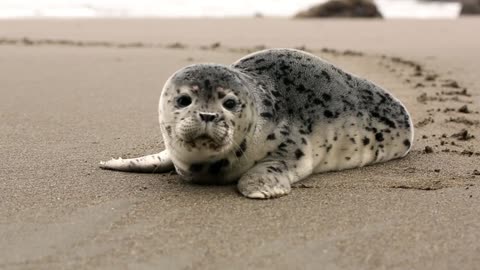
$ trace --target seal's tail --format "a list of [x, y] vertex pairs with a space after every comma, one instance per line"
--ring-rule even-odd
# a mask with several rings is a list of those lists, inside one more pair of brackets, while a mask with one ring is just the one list
[[112, 158], [111, 160], [103, 162], [102, 160], [100, 163], [100, 168], [108, 170], [131, 172], [156, 173], [168, 172], [174, 169], [173, 163], [172, 162], [167, 151], [165, 150], [159, 153], [136, 158], [126, 159], [119, 158], [117, 159]]

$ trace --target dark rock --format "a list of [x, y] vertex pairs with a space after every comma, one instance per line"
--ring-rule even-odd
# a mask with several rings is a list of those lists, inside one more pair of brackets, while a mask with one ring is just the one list
[[358, 17], [377, 18], [381, 18], [382, 16], [378, 10], [374, 2], [370, 0], [331, 0], [325, 3], [316, 5], [312, 7], [305, 11], [300, 12], [295, 15], [295, 18], [307, 18], [330, 17]]
[[460, 14], [463, 15], [473, 15], [480, 14], [480, 0], [474, 1], [476, 0], [468, 0], [470, 1], [465, 0], [460, 2], [462, 2], [462, 8]]

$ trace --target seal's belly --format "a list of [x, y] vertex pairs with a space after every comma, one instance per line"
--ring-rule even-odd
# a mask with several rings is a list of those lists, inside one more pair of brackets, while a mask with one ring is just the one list
[[313, 132], [310, 137], [310, 152], [312, 160], [312, 165], [313, 173], [340, 170], [358, 167], [374, 163], [381, 162], [405, 156], [408, 152], [410, 148], [412, 137], [412, 128], [391, 128], [379, 122], [372, 122], [371, 118], [364, 117], [364, 118], [351, 117], [347, 118], [342, 118], [330, 123], [319, 123], [314, 127]]

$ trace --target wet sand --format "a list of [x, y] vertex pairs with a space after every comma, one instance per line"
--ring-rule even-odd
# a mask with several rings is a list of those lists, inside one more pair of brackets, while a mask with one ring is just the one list
[[[478, 80], [480, 39], [473, 37], [472, 30], [480, 27], [480, 19], [468, 18], [455, 21], [282, 20], [278, 19], [184, 20], [0, 21], [0, 196], [0, 269], [370, 269], [477, 269], [480, 262], [480, 84]], [[133, 174], [99, 170], [98, 161], [119, 156], [128, 157], [158, 152], [163, 149], [156, 113], [159, 93], [167, 77], [181, 66], [201, 62], [231, 63], [247, 53], [266, 47], [296, 47], [310, 51], [347, 70], [382, 85], [403, 101], [412, 114], [416, 128], [413, 150], [405, 159], [352, 170], [316, 175], [296, 185], [289, 196], [267, 201], [248, 200], [238, 194], [234, 186], [199, 186], [183, 183], [177, 175]]]

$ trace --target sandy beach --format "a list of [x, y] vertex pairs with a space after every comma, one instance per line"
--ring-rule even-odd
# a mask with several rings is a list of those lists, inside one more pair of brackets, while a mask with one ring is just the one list
[[[480, 265], [480, 83], [478, 76], [480, 65], [480, 39], [474, 37], [474, 29], [480, 28], [480, 18], [471, 17], [452, 21], [235, 19], [185, 20], [0, 20], [0, 236], [0, 269], [478, 269]], [[202, 62], [231, 63], [249, 52], [270, 47], [294, 47], [307, 50], [346, 70], [371, 80], [389, 90], [404, 103], [412, 115], [416, 128], [413, 149], [406, 158], [363, 168], [316, 175], [296, 185], [289, 196], [263, 201], [246, 199], [237, 193], [235, 186], [198, 186], [185, 183], [175, 174], [135, 174], [99, 170], [98, 162], [114, 156], [130, 157], [159, 152], [163, 147], [157, 120], [157, 102], [163, 83], [175, 71], [185, 65]]]

